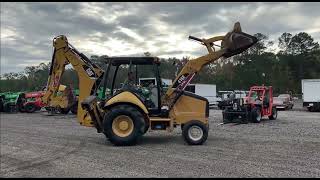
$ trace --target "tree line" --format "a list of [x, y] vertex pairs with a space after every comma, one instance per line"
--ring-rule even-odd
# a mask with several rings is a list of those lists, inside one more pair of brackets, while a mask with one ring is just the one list
[[[263, 84], [273, 86], [275, 94], [291, 91], [295, 94], [301, 94], [301, 79], [316, 79], [320, 78], [320, 52], [319, 43], [315, 41], [308, 33], [301, 32], [294, 35], [290, 33], [285, 32], [278, 38], [278, 42], [270, 41], [267, 35], [259, 33], [253, 35], [260, 40], [249, 49], [241, 54], [232, 57], [228, 59], [221, 59], [216, 62], [204, 67], [200, 73], [196, 75], [191, 83], [196, 83], [217, 84], [217, 90], [232, 90], [236, 89], [243, 90], [248, 90], [251, 86]], [[0, 92], [15, 91], [35, 91], [40, 90], [46, 86], [50, 67], [50, 63], [42, 63], [36, 66], [29, 66], [25, 67], [24, 71], [17, 73], [13, 72], [2, 74], [0, 82]], [[178, 72], [182, 68], [184, 63], [191, 58], [187, 57], [180, 59], [173, 57], [171, 58], [161, 58], [160, 74], [162, 78], [170, 79], [174, 79]], [[78, 78], [76, 72], [71, 68], [67, 68], [62, 77], [61, 84], [70, 85], [74, 88], [78, 88]], [[102, 68], [107, 67], [103, 60], [105, 56], [91, 56], [90, 59]], [[120, 70], [122, 78], [120, 79], [125, 79], [126, 74]], [[144, 56], [152, 56], [150, 53], [146, 52]], [[276, 52], [274, 48], [270, 50], [270, 46], [280, 50]]]

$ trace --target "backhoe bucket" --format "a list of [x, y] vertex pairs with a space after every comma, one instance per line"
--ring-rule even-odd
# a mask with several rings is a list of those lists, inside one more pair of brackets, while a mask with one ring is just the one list
[[242, 32], [241, 27], [239, 22], [238, 22], [236, 23], [235, 23], [233, 31], [232, 31], [228, 33], [227, 34], [222, 42], [222, 48], [226, 49], [226, 51], [224, 55], [223, 56], [227, 58], [241, 53], [249, 48], [253, 45], [258, 42], [258, 39], [255, 37], [246, 33]]

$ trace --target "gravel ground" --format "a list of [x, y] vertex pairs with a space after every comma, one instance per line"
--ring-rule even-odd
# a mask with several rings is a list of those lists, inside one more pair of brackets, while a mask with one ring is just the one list
[[175, 129], [173, 133], [169, 134], [162, 132], [148, 132], [137, 146], [125, 147], [117, 147], [108, 142], [103, 134], [98, 134], [94, 128], [83, 127], [78, 124], [75, 115], [63, 115], [49, 116], [44, 112], [29, 114], [1, 114], [1, 177], [320, 177], [320, 113], [313, 113], [299, 110], [285, 111], [280, 111], [277, 120], [264, 120], [259, 124], [245, 124], [237, 125], [231, 124], [219, 125], [222, 121], [222, 114], [220, 110], [210, 110], [210, 128], [208, 140], [201, 146], [188, 146], [183, 141], [180, 128]]

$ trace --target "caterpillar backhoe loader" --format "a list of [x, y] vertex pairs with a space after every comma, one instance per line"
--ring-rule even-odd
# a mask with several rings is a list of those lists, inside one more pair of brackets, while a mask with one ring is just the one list
[[[206, 39], [201, 39], [191, 36], [188, 38], [199, 42], [207, 48], [208, 54], [187, 62], [166, 92], [163, 91], [159, 70], [160, 62], [157, 57], [112, 57], [106, 58], [107, 68], [103, 70], [90, 61], [86, 56], [79, 52], [70, 44], [65, 36], [61, 35], [54, 38], [53, 42], [54, 50], [48, 83], [48, 90], [42, 101], [47, 101], [50, 97], [57, 89], [61, 75], [66, 64], [71, 63], [74, 68], [77, 72], [79, 77], [79, 99], [77, 119], [82, 126], [95, 127], [98, 133], [103, 133], [112, 144], [117, 145], [134, 145], [149, 130], [166, 130], [170, 132], [177, 126], [182, 127], [182, 134], [186, 142], [191, 145], [199, 145], [204, 143], [207, 139], [209, 127], [208, 121], [209, 115], [209, 105], [208, 100], [200, 96], [183, 91], [192, 79], [204, 66], [221, 58], [227, 58], [240, 53], [244, 51], [257, 42], [256, 38], [241, 31], [240, 23], [236, 22], [232, 31], [223, 36], [219, 36]], [[145, 71], [149, 67], [156, 77], [156, 83], [149, 85], [153, 94], [152, 98], [146, 98], [141, 95], [141, 87], [135, 85], [134, 81], [130, 79], [135, 75], [137, 79], [139, 75], [138, 71]], [[121, 86], [116, 86], [119, 71], [128, 68], [128, 81]], [[221, 41], [221, 45], [219, 50], [215, 50], [214, 46], [216, 41]], [[99, 98], [96, 93], [100, 87], [103, 91], [103, 97]], [[111, 88], [108, 94], [104, 96], [107, 88]], [[131, 70], [135, 68], [135, 73]]]

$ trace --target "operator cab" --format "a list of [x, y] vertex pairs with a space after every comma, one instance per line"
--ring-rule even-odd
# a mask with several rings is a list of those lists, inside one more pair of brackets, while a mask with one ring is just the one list
[[156, 57], [108, 57], [104, 59], [108, 65], [104, 75], [104, 82], [102, 83], [102, 87], [103, 91], [109, 93], [103, 93], [107, 96], [104, 98], [108, 99], [124, 91], [130, 91], [140, 99], [144, 104], [147, 108], [150, 114], [154, 116], [160, 114], [161, 110], [161, 96], [163, 92], [162, 84], [158, 67], [159, 67], [160, 63], [159, 59]]

